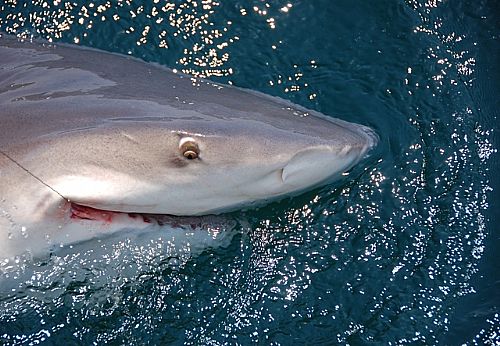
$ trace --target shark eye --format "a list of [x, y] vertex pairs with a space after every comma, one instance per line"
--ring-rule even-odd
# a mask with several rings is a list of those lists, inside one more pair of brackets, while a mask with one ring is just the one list
[[192, 160], [198, 158], [199, 156], [200, 151], [198, 146], [196, 142], [193, 138], [189, 137], [185, 137], [180, 140], [179, 145], [179, 149], [182, 155], [186, 158], [190, 160]]

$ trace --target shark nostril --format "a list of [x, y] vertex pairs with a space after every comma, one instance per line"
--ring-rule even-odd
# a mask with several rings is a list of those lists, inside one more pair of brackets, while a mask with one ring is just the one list
[[281, 178], [281, 182], [284, 183], [285, 179], [284, 178], [284, 168], [282, 168], [278, 170], [279, 177]]

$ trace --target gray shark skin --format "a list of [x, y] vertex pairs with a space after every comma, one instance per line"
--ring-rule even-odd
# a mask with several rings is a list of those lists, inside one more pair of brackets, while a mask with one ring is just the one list
[[164, 214], [190, 217], [224, 212], [298, 193], [336, 178], [360, 161], [377, 142], [377, 136], [367, 127], [331, 118], [280, 99], [258, 93], [177, 74], [166, 68], [126, 56], [76, 46], [38, 42], [21, 42], [16, 38], [0, 34], [0, 165], [0, 258], [8, 258], [27, 251], [33, 254], [51, 246], [76, 242], [128, 227], [143, 229], [151, 221], [143, 214]]

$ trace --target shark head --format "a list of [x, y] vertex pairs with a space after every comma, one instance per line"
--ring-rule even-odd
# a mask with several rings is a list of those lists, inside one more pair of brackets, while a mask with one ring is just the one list
[[0, 35], [0, 259], [28, 251], [34, 254], [47, 247], [73, 243], [127, 228], [148, 229], [152, 215], [159, 223], [179, 224], [171, 216], [190, 218], [187, 224], [197, 224], [191, 218], [246, 208], [307, 190], [335, 179], [362, 159], [377, 142], [377, 136], [367, 127], [328, 117], [282, 100], [255, 92], [179, 75], [163, 67], [120, 55], [71, 46], [21, 42]]
[[308, 122], [291, 117], [288, 123], [281, 120], [280, 126], [238, 119], [207, 122], [184, 122], [178, 125], [159, 122], [112, 123], [100, 128], [81, 130], [64, 134], [44, 142], [31, 152], [30, 159], [26, 164], [30, 171], [65, 198], [77, 204], [103, 210], [124, 212], [181, 215], [200, 215], [224, 212], [295, 194], [336, 178], [357, 163], [376, 144], [376, 136], [366, 127], [335, 120], [315, 118]]

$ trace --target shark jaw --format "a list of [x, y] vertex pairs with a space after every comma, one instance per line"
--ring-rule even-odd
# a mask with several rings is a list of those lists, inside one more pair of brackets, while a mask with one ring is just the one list
[[223, 216], [210, 215], [206, 216], [176, 216], [164, 214], [154, 214], [136, 213], [122, 212], [103, 210], [81, 205], [73, 202], [68, 202], [69, 206], [69, 219], [74, 222], [84, 222], [88, 223], [93, 222], [104, 226], [113, 224], [114, 223], [126, 225], [137, 224], [141, 226], [155, 225], [162, 226], [168, 226], [172, 228], [181, 228], [189, 230], [205, 230], [223, 225], [227, 226], [227, 219]]

